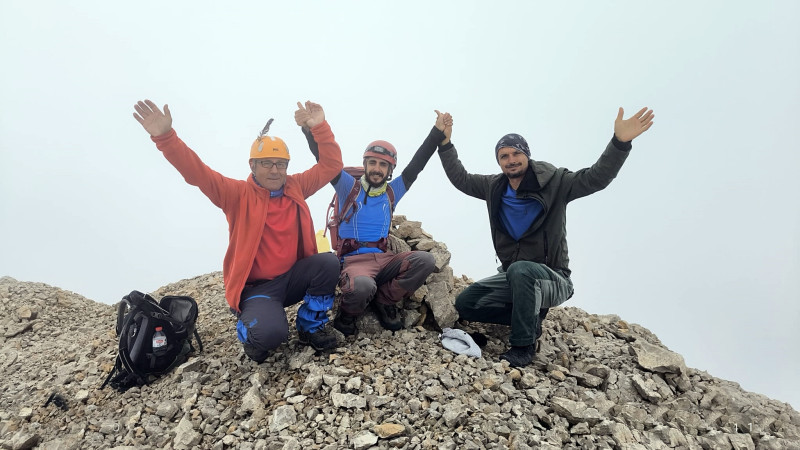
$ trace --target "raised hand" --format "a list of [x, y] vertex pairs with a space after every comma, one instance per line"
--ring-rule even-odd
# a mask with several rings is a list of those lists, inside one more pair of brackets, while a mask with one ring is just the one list
[[311, 128], [325, 121], [325, 116], [323, 108], [319, 104], [308, 101], [306, 101], [304, 106], [301, 102], [297, 102], [298, 109], [295, 113], [295, 117], [296, 123], [300, 126]]
[[435, 124], [436, 128], [443, 132], [445, 134], [446, 138], [442, 141], [441, 145], [446, 145], [449, 141], [452, 133], [452, 129], [453, 121], [452, 116], [448, 113], [441, 114], [438, 110], [434, 110], [437, 115], [436, 123]]
[[133, 116], [151, 136], [158, 136], [169, 132], [172, 128], [172, 117], [168, 105], [164, 104], [164, 113], [150, 100], [143, 101], [139, 101], [134, 106], [135, 112]]
[[297, 102], [298, 109], [295, 112], [295, 120], [298, 126], [307, 127], [306, 122], [310, 119], [311, 115], [301, 102]]
[[646, 107], [641, 109], [629, 119], [623, 120], [624, 109], [620, 106], [614, 125], [614, 133], [618, 140], [624, 142], [629, 142], [650, 128], [653, 124], [654, 112]]

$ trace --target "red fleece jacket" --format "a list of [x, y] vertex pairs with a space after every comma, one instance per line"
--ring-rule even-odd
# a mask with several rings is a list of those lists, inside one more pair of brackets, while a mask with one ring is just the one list
[[[262, 236], [270, 202], [269, 191], [259, 186], [249, 176], [246, 180], [238, 180], [226, 177], [208, 167], [177, 135], [173, 129], [163, 135], [151, 138], [165, 157], [181, 174], [187, 183], [196, 186], [218, 207], [225, 213], [229, 226], [229, 243], [223, 264], [223, 275], [227, 302], [234, 311], [238, 313], [240, 296], [252, 267]], [[320, 149], [318, 163], [304, 172], [287, 176], [283, 194], [297, 203], [299, 214], [300, 237], [298, 253], [306, 257], [317, 253], [315, 233], [310, 212], [305, 199], [329, 183], [343, 168], [341, 151], [327, 121], [310, 129]]]

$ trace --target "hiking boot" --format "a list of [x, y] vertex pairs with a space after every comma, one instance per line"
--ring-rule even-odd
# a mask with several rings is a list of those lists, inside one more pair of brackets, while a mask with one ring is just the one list
[[337, 339], [334, 331], [326, 324], [326, 325], [313, 332], [302, 331], [298, 330], [299, 343], [309, 345], [317, 351], [335, 349], [338, 345]]
[[508, 361], [511, 367], [523, 367], [529, 364], [533, 361], [536, 352], [534, 344], [526, 346], [513, 346], [507, 351], [500, 356], [500, 359]]
[[398, 309], [393, 305], [388, 305], [375, 302], [374, 307], [377, 313], [378, 318], [381, 324], [386, 330], [397, 331], [403, 328]]
[[350, 315], [343, 313], [345, 312], [340, 311], [335, 318], [332, 326], [346, 336], [351, 336], [355, 334], [357, 330], [356, 323], [357, 317]]

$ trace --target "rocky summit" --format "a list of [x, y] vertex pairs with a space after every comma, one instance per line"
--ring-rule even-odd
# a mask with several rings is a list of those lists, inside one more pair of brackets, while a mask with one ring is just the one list
[[[453, 305], [455, 295], [472, 281], [452, 274], [446, 245], [437, 242], [415, 222], [396, 215], [391, 243], [396, 250], [415, 249], [434, 253], [437, 270], [403, 306], [404, 329], [393, 334], [382, 329], [373, 313], [358, 319], [359, 334], [344, 339], [336, 350], [322, 354], [298, 343], [296, 332], [260, 365], [247, 359], [235, 335], [235, 320], [224, 299], [222, 273], [213, 273], [167, 285], [152, 293], [157, 298], [168, 294], [193, 296], [199, 303], [200, 314], [197, 327], [206, 349], [155, 382], [120, 393], [101, 384], [112, 369], [116, 355], [115, 308], [49, 285], [0, 278], [0, 447], [7, 449], [284, 449], [620, 449], [800, 449], [800, 415], [790, 405], [742, 390], [739, 385], [686, 366], [682, 357], [668, 349], [649, 330], [615, 316], [596, 316], [574, 307], [554, 308], [545, 321], [540, 350], [533, 364], [518, 370], [499, 360], [509, 333], [508, 327], [458, 322]], [[487, 336], [482, 359], [459, 355], [441, 346], [440, 329], [453, 326]], [[120, 297], [138, 287], [121, 287]], [[288, 311], [292, 322], [296, 307]]]

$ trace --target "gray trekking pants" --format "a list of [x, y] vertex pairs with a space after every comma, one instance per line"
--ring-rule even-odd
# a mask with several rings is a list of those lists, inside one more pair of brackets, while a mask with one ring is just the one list
[[505, 273], [501, 269], [499, 273], [474, 283], [468, 287], [457, 297], [455, 306], [461, 318], [470, 321], [511, 325], [510, 345], [515, 346], [525, 346], [534, 344], [536, 340], [536, 329], [541, 327], [540, 320], [540, 309], [559, 306], [573, 295], [573, 286], [570, 279], [559, 274], [543, 264], [526, 261], [517, 261], [509, 266]]

